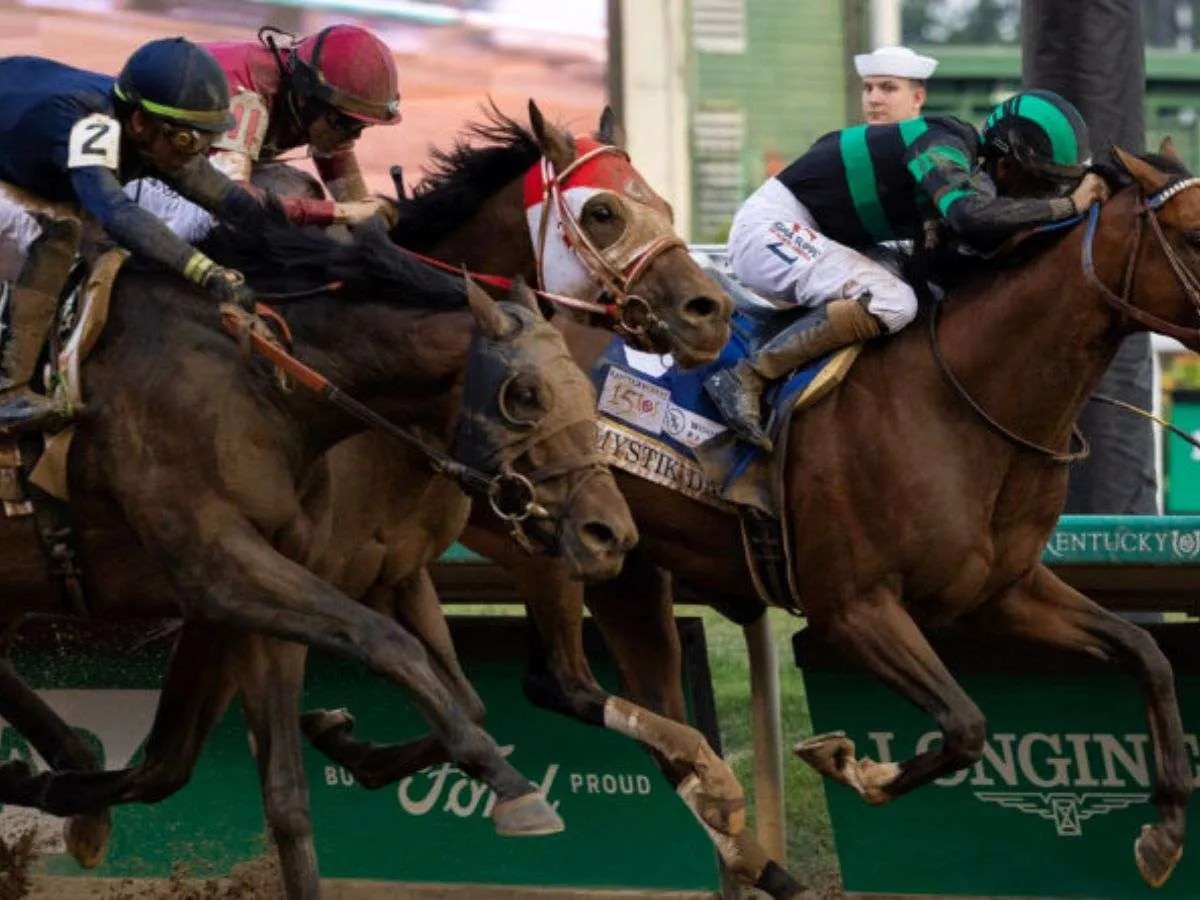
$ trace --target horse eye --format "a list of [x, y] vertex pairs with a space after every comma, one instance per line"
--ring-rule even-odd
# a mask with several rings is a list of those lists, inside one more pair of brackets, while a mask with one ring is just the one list
[[591, 217], [600, 222], [607, 222], [612, 220], [615, 216], [613, 209], [607, 204], [601, 203], [594, 206], [590, 211]]
[[1200, 248], [1200, 230], [1189, 230], [1184, 232], [1183, 233], [1183, 237], [1186, 242], [1194, 247]]

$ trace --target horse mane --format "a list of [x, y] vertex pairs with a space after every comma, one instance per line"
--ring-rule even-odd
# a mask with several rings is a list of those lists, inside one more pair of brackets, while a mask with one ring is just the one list
[[335, 239], [319, 229], [294, 227], [285, 222], [276, 201], [268, 200], [269, 221], [252, 231], [219, 224], [200, 244], [200, 249], [220, 265], [241, 271], [252, 288], [259, 293], [286, 294], [310, 292], [333, 282], [343, 282], [345, 298], [396, 300], [416, 309], [460, 309], [467, 303], [463, 279], [428, 266], [393, 244], [382, 225], [357, 228], [349, 242]]
[[470, 124], [449, 150], [433, 148], [431, 162], [424, 178], [415, 187], [410, 197], [400, 200], [397, 207], [399, 221], [391, 231], [392, 239], [403, 246], [419, 250], [427, 248], [457, 228], [461, 223], [475, 214], [483, 203], [502, 187], [521, 175], [540, 158], [542, 151], [534, 137], [526, 128], [500, 111], [493, 102], [483, 108], [485, 121]]

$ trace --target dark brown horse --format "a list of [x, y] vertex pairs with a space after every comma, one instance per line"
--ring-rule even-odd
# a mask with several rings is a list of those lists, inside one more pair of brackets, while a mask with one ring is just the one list
[[[1135, 845], [1135, 861], [1148, 884], [1163, 884], [1181, 855], [1191, 781], [1170, 665], [1148, 633], [1099, 607], [1062, 582], [1039, 561], [1065, 500], [1066, 467], [1046, 453], [1031, 451], [987, 424], [964, 402], [935, 363], [922, 324], [894, 339], [870, 345], [840, 388], [793, 422], [788, 444], [786, 496], [796, 575], [810, 626], [848, 650], [871, 671], [934, 718], [944, 735], [942, 744], [899, 765], [855, 759], [853, 745], [841, 734], [811, 738], [796, 748], [802, 759], [878, 804], [979, 760], [984, 745], [985, 719], [936, 656], [921, 632], [922, 626], [960, 621], [985, 630], [1110, 658], [1136, 675], [1144, 691], [1155, 754], [1157, 824], [1145, 826]], [[946, 364], [982, 409], [1014, 435], [1058, 451], [1067, 449], [1073, 422], [1125, 334], [1148, 327], [1200, 347], [1197, 235], [1200, 231], [1200, 186], [1175, 159], [1118, 155], [1132, 180], [1101, 211], [1094, 237], [1082, 225], [1048, 248], [1026, 251], [1020, 265], [987, 266], [951, 294], [938, 331]], [[659, 565], [703, 599], [754, 601], [735, 518], [641, 479], [616, 473], [643, 537], [618, 580], [589, 588], [587, 600], [622, 668], [623, 684], [632, 700], [677, 719], [684, 714], [669, 584]], [[529, 564], [502, 535], [481, 521], [468, 530], [464, 542], [512, 570], [549, 646], [547, 670], [528, 682], [534, 700], [595, 723], [624, 727], [587, 668], [576, 637], [585, 591], [563, 571]], [[346, 724], [330, 718], [322, 747], [378, 782], [403, 772], [405, 749], [362, 745], [348, 738]], [[565, 331], [581, 366], [592, 364], [599, 336]], [[1095, 281], [1081, 265], [1087, 241], [1094, 243]], [[771, 893], [785, 897], [794, 887], [775, 879]]]
[[[406, 686], [461, 765], [494, 788], [500, 801], [493, 816], [500, 833], [538, 835], [562, 826], [534, 786], [508, 765], [444, 680], [441, 665], [406, 628], [356, 602], [311, 572], [322, 565], [332, 493], [324, 454], [331, 445], [364, 428], [363, 423], [307, 391], [283, 392], [270, 372], [240, 359], [237, 345], [219, 331], [212, 305], [160, 276], [127, 274], [120, 280], [108, 329], [84, 369], [93, 416], [80, 424], [72, 461], [73, 501], [82, 529], [95, 615], [114, 616], [161, 609], [161, 597], [176, 596], [185, 621], [143, 765], [127, 772], [30, 774], [20, 762], [0, 767], [1, 802], [34, 805], [62, 815], [85, 813], [115, 802], [153, 801], [180, 787], [189, 771], [177, 763], [180, 743], [198, 749], [209, 726], [239, 687], [255, 734], [269, 820], [283, 852], [290, 897], [319, 894], [297, 738], [304, 652], [272, 655], [271, 648], [299, 646], [236, 634], [246, 628], [319, 646], [359, 660]], [[262, 244], [213, 254], [251, 274], [282, 270], [280, 290], [315, 284], [314, 275], [346, 282], [336, 295], [322, 289], [282, 307], [300, 360], [334, 378], [341, 389], [366, 401], [374, 412], [417, 431], [451, 476], [463, 466], [473, 486], [513, 470], [529, 480], [533, 496], [520, 499], [541, 522], [560, 523], [543, 536], [584, 576], [611, 574], [637, 535], [609, 474], [593, 463], [592, 389], [534, 303], [497, 305], [476, 289], [464, 296], [460, 281], [414, 265], [381, 235], [343, 248], [327, 238], [286, 231], [258, 236]], [[23, 731], [54, 768], [89, 769], [91, 756], [63, 723], [6, 666], [0, 673], [0, 714]], [[466, 519], [466, 504], [454, 482], [433, 475], [428, 452], [409, 449], [409, 498], [441, 504], [414, 523], [408, 542], [436, 555]], [[75, 820], [70, 845], [77, 858], [93, 863], [107, 836], [107, 820], [96, 815]], [[4, 594], [9, 616], [53, 608], [54, 596], [25, 596], [15, 556]], [[174, 698], [200, 694], [202, 703], [178, 707]], [[506, 474], [499, 486], [521, 488], [522, 479]], [[439, 449], [455, 443], [457, 462]]]

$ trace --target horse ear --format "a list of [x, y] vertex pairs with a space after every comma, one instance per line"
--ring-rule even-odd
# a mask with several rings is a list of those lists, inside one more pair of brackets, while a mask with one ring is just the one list
[[548, 159], [555, 171], [562, 171], [574, 160], [574, 151], [569, 140], [564, 132], [547, 124], [540, 110], [531, 98], [528, 105], [530, 121], [533, 135], [544, 156]]
[[484, 290], [477, 284], [464, 269], [464, 276], [466, 283], [467, 300], [481, 333], [487, 338], [493, 340], [503, 340], [515, 329], [516, 324]]
[[1168, 135], [1161, 141], [1158, 152], [1163, 156], [1174, 161], [1182, 163], [1182, 161], [1176, 150], [1172, 137]]
[[626, 137], [623, 129], [618, 122], [617, 117], [611, 106], [606, 105], [601, 114], [597, 135], [597, 139], [602, 143], [618, 147], [623, 150], [625, 149]]
[[1118, 147], [1113, 147], [1112, 151], [1115, 159], [1133, 178], [1141, 187], [1144, 193], [1151, 194], [1158, 192], [1170, 182], [1171, 176], [1160, 171], [1151, 164], [1141, 159], [1137, 156]]
[[517, 276], [514, 280], [509, 292], [509, 301], [523, 305], [537, 315], [539, 319], [543, 317], [536, 296], [532, 290], [521, 276]]

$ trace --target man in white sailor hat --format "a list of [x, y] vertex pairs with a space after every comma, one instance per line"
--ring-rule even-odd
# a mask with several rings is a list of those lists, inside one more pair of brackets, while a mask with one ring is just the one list
[[869, 124], [891, 124], [919, 116], [926, 99], [925, 81], [934, 73], [938, 63], [936, 59], [918, 54], [906, 47], [888, 46], [878, 48], [873, 53], [855, 55], [855, 67], [862, 80], [862, 108], [865, 121]]

